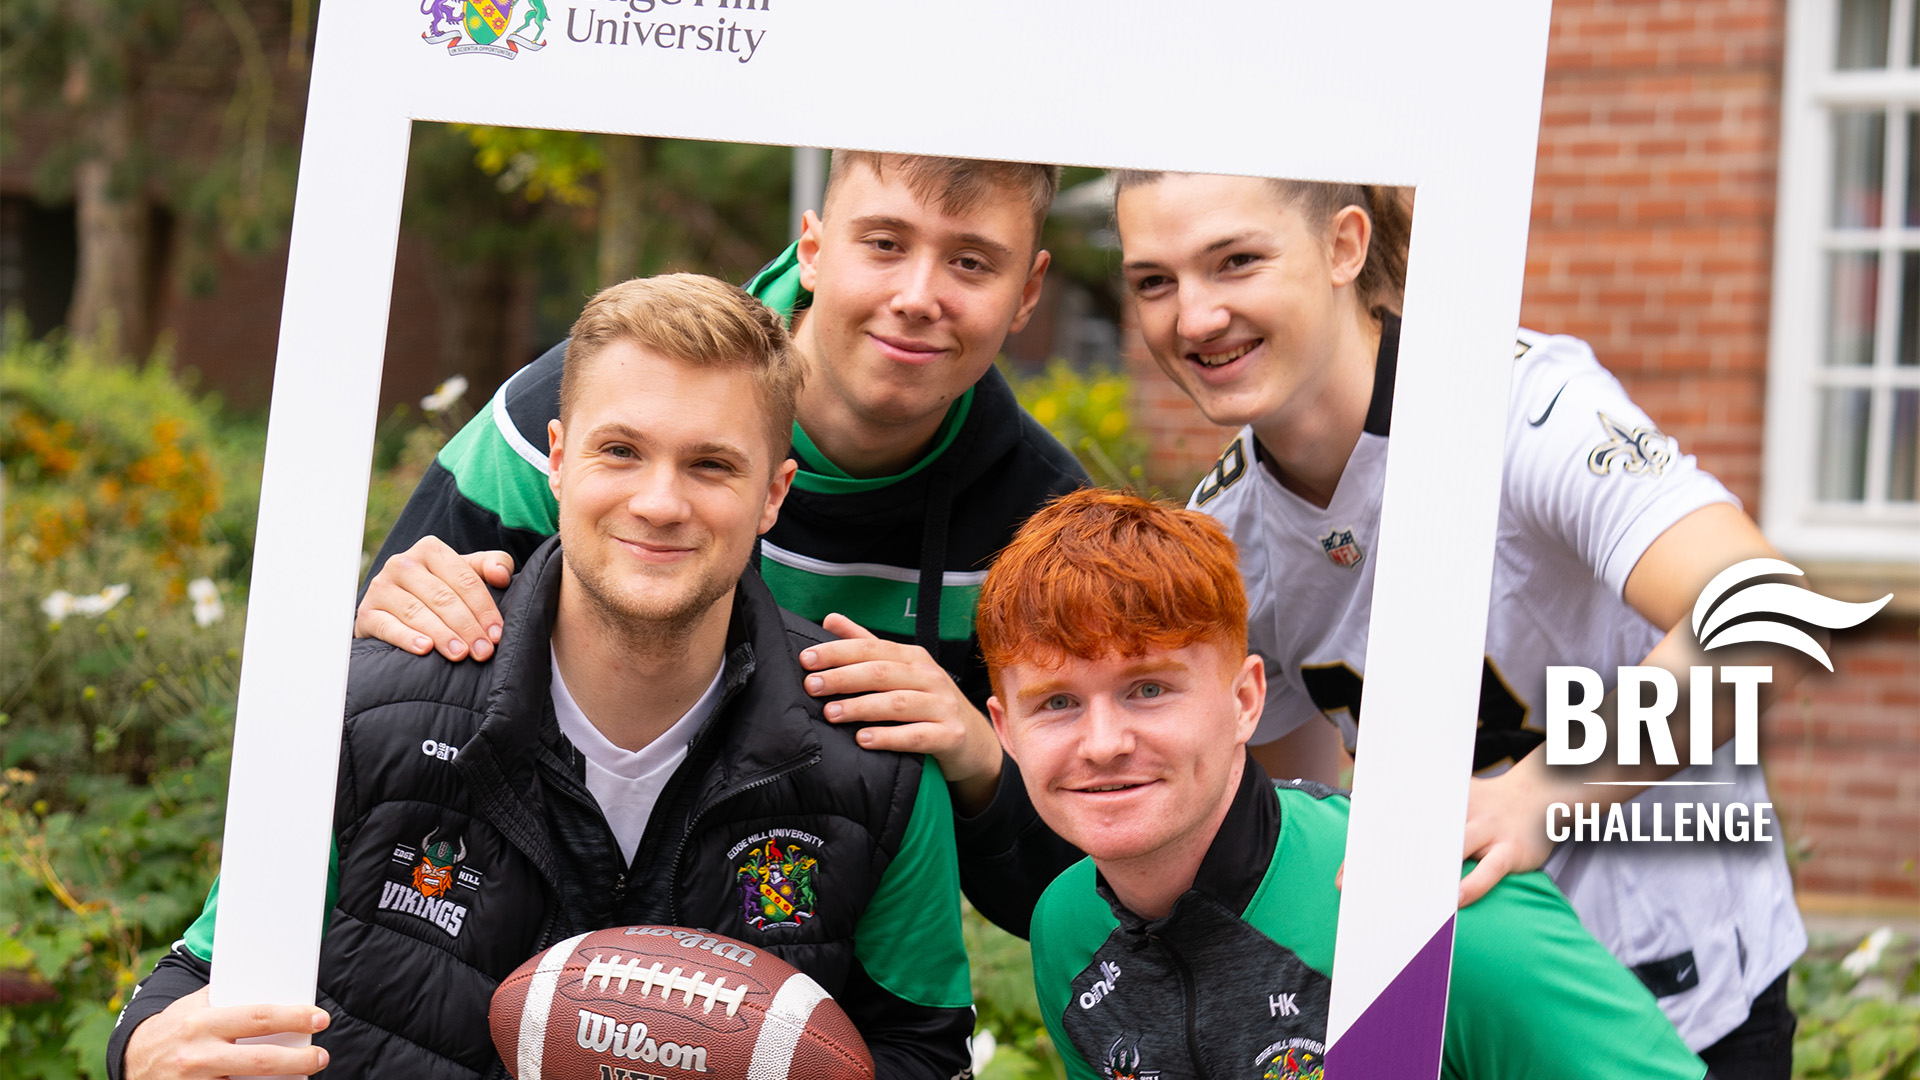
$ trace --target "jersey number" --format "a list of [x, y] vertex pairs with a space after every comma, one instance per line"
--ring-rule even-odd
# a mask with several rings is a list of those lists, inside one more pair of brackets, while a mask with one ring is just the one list
[[1236, 438], [1227, 448], [1202, 480], [1195, 493], [1194, 502], [1195, 506], [1203, 506], [1243, 476], [1246, 470], [1246, 459], [1241, 438]]
[[[1524, 726], [1529, 710], [1515, 695], [1490, 658], [1484, 658], [1473, 769], [1476, 773], [1496, 764], [1517, 762], [1543, 741], [1543, 733]], [[1358, 727], [1364, 678], [1345, 663], [1302, 667], [1301, 678], [1317, 709], [1331, 717], [1344, 710]]]

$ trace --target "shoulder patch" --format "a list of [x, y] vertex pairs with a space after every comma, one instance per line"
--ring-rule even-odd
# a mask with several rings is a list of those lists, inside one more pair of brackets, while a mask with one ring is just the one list
[[1631, 429], [1603, 412], [1597, 414], [1606, 441], [1592, 449], [1587, 458], [1588, 470], [1598, 476], [1606, 476], [1616, 468], [1627, 476], [1661, 475], [1673, 459], [1668, 436], [1651, 426]]
[[1204, 506], [1245, 475], [1247, 466], [1244, 438], [1236, 436], [1210, 469], [1196, 489], [1194, 496], [1194, 506]]

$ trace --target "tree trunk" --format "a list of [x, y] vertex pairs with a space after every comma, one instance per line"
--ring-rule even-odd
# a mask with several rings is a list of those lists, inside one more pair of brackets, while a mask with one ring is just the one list
[[606, 135], [600, 139], [604, 164], [598, 219], [598, 278], [602, 288], [628, 279], [640, 273], [645, 226], [642, 203], [646, 165], [646, 141], [638, 137]]
[[87, 86], [83, 76], [79, 90], [84, 148], [75, 176], [78, 253], [75, 290], [67, 318], [68, 331], [77, 339], [90, 339], [113, 354], [144, 355], [152, 343], [148, 208], [136, 168], [134, 98], [122, 88], [118, 93]]

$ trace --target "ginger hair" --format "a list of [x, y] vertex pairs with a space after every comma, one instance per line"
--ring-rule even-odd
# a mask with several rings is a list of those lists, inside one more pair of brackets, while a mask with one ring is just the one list
[[1070, 658], [1131, 657], [1215, 641], [1244, 655], [1247, 641], [1247, 602], [1237, 566], [1235, 545], [1216, 521], [1207, 515], [1109, 489], [1085, 488], [1060, 497], [1032, 516], [997, 558], [984, 583], [977, 607], [978, 640], [997, 691], [1001, 671], [1014, 664], [1054, 667]]

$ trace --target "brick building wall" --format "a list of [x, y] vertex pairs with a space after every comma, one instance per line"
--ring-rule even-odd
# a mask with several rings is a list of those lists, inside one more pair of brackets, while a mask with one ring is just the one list
[[[1534, 328], [1583, 336], [1642, 406], [1757, 514], [1759, 507], [1785, 11], [1776, 0], [1555, 0], [1551, 26], [1521, 322]], [[1920, 902], [1920, 633], [1909, 588], [1898, 609], [1834, 641], [1835, 675], [1817, 672], [1763, 719], [1763, 757], [1795, 856], [1800, 891]], [[1184, 485], [1211, 461], [1230, 433], [1207, 424], [1149, 361], [1136, 333], [1126, 334], [1123, 356], [1135, 379], [1134, 416], [1154, 444], [1153, 477], [1171, 489]], [[1898, 583], [1856, 580], [1849, 599], [1877, 598]]]

